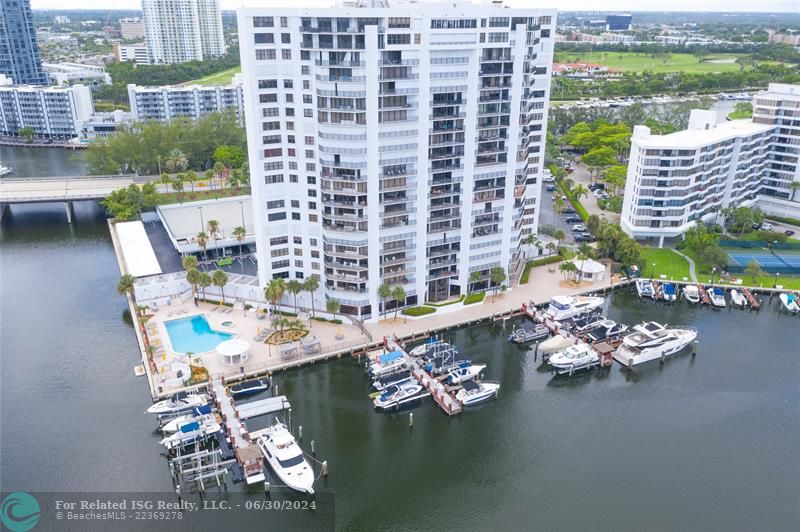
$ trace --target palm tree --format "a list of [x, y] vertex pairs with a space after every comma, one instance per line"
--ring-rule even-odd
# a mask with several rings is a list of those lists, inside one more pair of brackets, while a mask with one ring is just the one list
[[164, 172], [160, 174], [160, 181], [165, 187], [165, 194], [169, 189], [169, 185], [171, 184], [172, 180], [169, 174], [165, 172]]
[[[240, 258], [241, 263], [242, 249], [242, 243], [246, 236], [246, 230], [243, 226], [238, 226], [233, 229], [232, 233], [235, 238], [239, 243], [240, 253], [239, 252]], [[243, 267], [243, 262], [242, 265]]]
[[337, 319], [336, 318], [336, 314], [340, 312], [341, 308], [341, 304], [337, 299], [331, 298], [326, 301], [326, 310], [333, 315], [333, 320]]
[[384, 316], [386, 312], [386, 300], [391, 297], [392, 291], [391, 287], [387, 283], [382, 283], [378, 288], [378, 294], [382, 301], [382, 312]]
[[222, 270], [216, 269], [211, 276], [211, 280], [213, 285], [220, 288], [221, 295], [221, 299], [220, 304], [224, 304], [225, 300], [224, 293], [224, 286], [227, 284], [228, 278], [227, 274]]
[[794, 201], [794, 199], [795, 195], [800, 188], [800, 181], [794, 181], [788, 185], [791, 192], [791, 196]]
[[558, 245], [554, 242], [551, 241], [547, 243], [546, 247], [548, 251], [549, 251], [551, 255], [555, 253], [558, 249]]
[[186, 155], [178, 148], [174, 148], [169, 152], [168, 157], [165, 161], [167, 168], [171, 170], [173, 173], [185, 170], [188, 165], [188, 159]]
[[561, 241], [565, 239], [566, 238], [566, 234], [564, 230], [560, 229], [556, 229], [552, 234], [553, 238], [556, 238], [557, 242], [557, 247], [560, 246]]
[[224, 166], [221, 162], [216, 162], [213, 166], [213, 172], [216, 178], [219, 179], [221, 178], [221, 175], [225, 167]]
[[198, 280], [198, 284], [202, 289], [202, 294], [204, 301], [206, 298], [205, 289], [212, 284], [212, 280], [210, 275], [207, 272], [201, 271]]
[[213, 184], [214, 172], [212, 169], [208, 169], [205, 173], [205, 178], [208, 183], [209, 183], [211, 190], [213, 190]]
[[199, 246], [202, 251], [204, 258], [206, 258], [206, 248], [208, 240], [208, 235], [203, 230], [196, 235], [196, 239]]
[[502, 267], [498, 266], [494, 267], [490, 270], [490, 279], [493, 285], [494, 293], [494, 297], [496, 300], [497, 291], [501, 284], [505, 281], [506, 277], [505, 271]]
[[554, 213], [557, 215], [561, 215], [566, 207], [566, 205], [564, 201], [561, 197], [562, 196], [557, 196], [555, 200], [553, 205]]
[[198, 262], [197, 258], [192, 255], [188, 255], [182, 258], [182, 265], [185, 270], [188, 271], [194, 268], [198, 268]]
[[582, 197], [588, 196], [589, 191], [584, 185], [578, 184], [572, 189], [572, 193], [577, 201]]
[[312, 316], [313, 318], [315, 314], [314, 305], [314, 294], [319, 287], [319, 279], [316, 275], [312, 275], [312, 276], [306, 279], [303, 285], [305, 291], [309, 291], [311, 298]]
[[401, 304], [405, 306], [406, 298], [406, 293], [402, 286], [396, 286], [392, 289], [391, 296], [396, 302], [395, 309], [395, 320], [397, 317], [397, 313]]
[[468, 292], [473, 291], [474, 289], [475, 284], [481, 281], [482, 276], [480, 271], [473, 271], [470, 275], [469, 281], [471, 290], [468, 290]]
[[231, 171], [231, 176], [230, 180], [231, 185], [236, 187], [237, 194], [240, 188], [243, 183], [243, 174], [241, 169], [235, 169]]
[[293, 295], [295, 312], [296, 313], [298, 312], [297, 301], [297, 294], [303, 291], [303, 283], [301, 283], [295, 279], [290, 279], [286, 284], [286, 289], [289, 293]]
[[196, 299], [197, 295], [197, 288], [200, 278], [201, 272], [196, 268], [191, 268], [186, 271], [186, 279], [192, 286], [193, 295]]
[[191, 170], [190, 170], [184, 173], [184, 175], [185, 181], [189, 182], [191, 185], [191, 191], [193, 194], [194, 190], [194, 185], [197, 180], [197, 173]]
[[273, 278], [264, 289], [265, 298], [273, 305], [273, 310], [277, 315], [278, 309], [278, 305], [284, 296], [286, 289], [284, 278]]
[[559, 265], [559, 271], [565, 276], [565, 280], [569, 280], [573, 274], [578, 270], [574, 263], [570, 261], [566, 261]]
[[[214, 240], [214, 247], [216, 251], [217, 245], [217, 238], [220, 226], [219, 221], [212, 219], [207, 222], [208, 231], [211, 236]], [[218, 249], [217, 252], [218, 254]]]
[[179, 201], [181, 203], [182, 203], [183, 193], [182, 195], [183, 189], [183, 183], [182, 179], [179, 177], [172, 181], [172, 187], [175, 192], [178, 193]]
[[120, 278], [117, 285], [117, 290], [119, 294], [124, 295], [129, 294], [133, 291], [135, 278], [129, 274], [123, 274]]

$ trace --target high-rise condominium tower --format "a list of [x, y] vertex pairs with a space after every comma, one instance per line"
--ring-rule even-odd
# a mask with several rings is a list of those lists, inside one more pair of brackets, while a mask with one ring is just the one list
[[38, 45], [29, 0], [0, 0], [0, 73], [12, 79], [15, 84], [47, 84], [47, 78], [42, 68]]
[[225, 50], [219, 0], [142, 0], [146, 41], [150, 63], [155, 64], [167, 64], [206, 59], [224, 54]]
[[521, 254], [526, 236], [536, 232], [556, 12], [542, 9], [504, 9], [500, 4], [388, 2], [347, 2], [328, 9], [242, 8], [238, 14], [247, 131], [256, 228], [260, 284], [276, 277], [304, 279], [319, 275], [318, 305], [325, 297], [339, 300], [345, 313], [376, 319], [383, 302], [378, 289], [382, 284], [404, 287], [408, 305], [436, 301], [488, 286], [491, 268], [503, 268], [509, 284], [522, 267]]

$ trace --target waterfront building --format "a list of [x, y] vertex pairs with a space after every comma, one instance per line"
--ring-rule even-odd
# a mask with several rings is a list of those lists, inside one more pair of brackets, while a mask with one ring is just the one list
[[146, 86], [128, 85], [128, 92], [131, 111], [135, 120], [153, 120], [166, 122], [178, 117], [186, 117], [195, 120], [209, 113], [230, 110], [235, 113], [242, 126], [244, 122], [243, 101], [243, 92], [241, 83], [235, 80], [233, 84], [227, 85], [192, 85], [170, 86]]
[[679, 237], [698, 222], [712, 222], [718, 219], [720, 210], [727, 207], [757, 206], [769, 214], [799, 217], [800, 213], [800, 194], [790, 188], [790, 183], [800, 180], [798, 157], [800, 153], [800, 85], [770, 84], [769, 90], [754, 97], [754, 119], [729, 121], [717, 124], [715, 111], [692, 110], [688, 129], [667, 135], [652, 135], [646, 126], [636, 126], [633, 133], [621, 222], [624, 231], [635, 238], [658, 238], [660, 246], [666, 238]]
[[125, 18], [119, 19], [120, 31], [121, 38], [126, 40], [137, 39], [145, 38], [144, 22], [141, 17], [129, 17]]
[[612, 14], [605, 17], [605, 29], [608, 31], [630, 31], [632, 24], [632, 14]]
[[104, 67], [77, 63], [66, 62], [62, 63], [43, 63], [43, 68], [51, 85], [62, 85], [83, 84], [95, 87], [111, 84], [111, 76], [106, 72]]
[[316, 296], [339, 299], [343, 312], [377, 319], [381, 301], [377, 288], [383, 284], [404, 287], [407, 305], [446, 299], [489, 285], [489, 270], [499, 266], [508, 276], [504, 284], [513, 284], [523, 267], [524, 239], [537, 231], [556, 11], [543, 9], [506, 9], [498, 2], [482, 5], [459, 2], [420, 4], [404, 1], [360, 0], [325, 9], [240, 8], [238, 19], [260, 284], [264, 286], [274, 277], [303, 279], [318, 275], [322, 285]]
[[84, 123], [94, 112], [91, 90], [84, 85], [79, 84], [67, 87], [47, 87], [31, 85], [0, 86], [0, 135], [17, 135], [22, 128], [32, 128], [36, 136], [43, 137], [68, 138], [79, 136]]
[[130, 122], [133, 118], [132, 113], [120, 110], [116, 110], [111, 112], [96, 113], [87, 118], [83, 123], [81, 129], [81, 139], [88, 141], [92, 141], [101, 138], [106, 138], [115, 134], [120, 128], [123, 125]]
[[154, 64], [169, 64], [214, 57], [223, 55], [225, 51], [219, 0], [143, 0], [144, 24], [149, 61]]
[[15, 84], [47, 84], [47, 78], [42, 68], [35, 27], [33, 21], [30, 5], [30, 0], [0, 0], [0, 73], [12, 78]]
[[123, 45], [119, 43], [114, 43], [113, 50], [115, 61], [118, 62], [132, 61], [139, 65], [146, 64], [150, 64], [147, 48], [145, 43], [129, 45]]

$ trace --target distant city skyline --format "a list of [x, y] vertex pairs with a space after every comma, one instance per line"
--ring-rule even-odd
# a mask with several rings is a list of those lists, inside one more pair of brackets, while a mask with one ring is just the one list
[[[707, 0], [700, 2], [693, 0], [611, 0], [604, 2], [602, 10], [596, 10], [597, 3], [590, 0], [538, 0], [533, 7], [542, 8], [556, 8], [560, 11], [631, 11], [706, 12], [751, 12], [766, 13], [775, 12], [785, 13], [798, 12], [798, 0], [766, 0], [758, 3], [742, 0]], [[71, 9], [141, 9], [141, 0], [79, 0]], [[268, 0], [275, 7], [328, 7], [334, 4], [335, 0]], [[242, 5], [249, 6], [264, 6], [264, 0], [221, 0], [222, 10], [233, 10]], [[63, 0], [30, 0], [33, 10], [50, 9], [64, 9]], [[507, 0], [508, 4], [514, 7], [531, 7], [531, 0]]]

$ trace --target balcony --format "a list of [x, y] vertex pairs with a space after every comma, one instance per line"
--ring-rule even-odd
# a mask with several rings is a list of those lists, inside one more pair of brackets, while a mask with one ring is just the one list
[[325, 215], [323, 215], [323, 229], [327, 231], [353, 234], [356, 233], [363, 233], [367, 232], [367, 222], [361, 222], [357, 223], [349, 222], [343, 222], [327, 219]]

